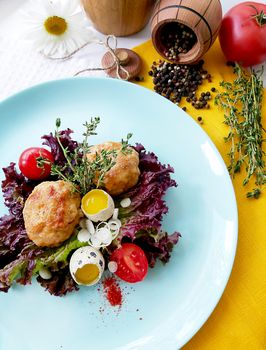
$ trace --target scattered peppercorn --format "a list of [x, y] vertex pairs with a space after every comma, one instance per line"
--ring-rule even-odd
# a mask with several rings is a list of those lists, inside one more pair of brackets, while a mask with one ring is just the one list
[[211, 90], [212, 92], [216, 92], [216, 88], [214, 87], [212, 87]]
[[[144, 77], [142, 76], [136, 76], [135, 79], [136, 82], [139, 82], [144, 81]], [[151, 74], [150, 73], [150, 75], [151, 75]]]
[[186, 106], [182, 107], [183, 111], [186, 111], [188, 109], [185, 107]]
[[198, 88], [204, 80], [208, 80], [209, 73], [203, 68], [204, 62], [202, 59], [201, 61], [194, 65], [181, 65], [174, 63], [170, 63], [163, 61], [155, 65], [153, 64], [149, 73], [153, 78], [154, 90], [174, 103], [178, 105], [184, 96], [187, 102], [191, 103], [195, 109], [209, 108], [207, 101], [212, 98], [210, 91], [202, 92], [199, 98], [196, 95]]
[[161, 42], [164, 48], [164, 54], [169, 60], [178, 61], [179, 54], [185, 54], [190, 51], [197, 41], [197, 38], [195, 34], [192, 29], [185, 25], [177, 22], [175, 23], [166, 23], [161, 30]]
[[200, 124], [203, 124], [203, 118], [200, 116], [199, 115], [197, 119]]

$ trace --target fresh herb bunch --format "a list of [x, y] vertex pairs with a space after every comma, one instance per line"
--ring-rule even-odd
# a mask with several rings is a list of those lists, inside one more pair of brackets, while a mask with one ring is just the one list
[[[99, 116], [91, 119], [90, 123], [86, 122], [83, 126], [85, 127], [85, 131], [83, 134], [84, 138], [82, 142], [77, 144], [78, 145], [72, 153], [64, 147], [60, 139], [60, 133], [59, 129], [61, 124], [59, 117], [56, 121], [56, 126], [55, 137], [64, 155], [66, 161], [64, 165], [52, 164], [51, 174], [56, 176], [64, 180], [72, 183], [77, 191], [83, 195], [84, 195], [92, 188], [97, 188], [103, 186], [104, 177], [107, 172], [115, 165], [118, 152], [117, 150], [102, 150], [98, 153], [96, 153], [94, 160], [89, 161], [87, 156], [90, 152], [91, 147], [88, 142], [89, 136], [97, 135], [96, 131], [97, 127], [100, 122]], [[132, 135], [128, 133], [126, 141], [122, 140], [122, 146], [121, 151], [125, 154], [131, 151], [128, 142]]]
[[241, 170], [244, 165], [247, 174], [246, 175], [242, 185], [246, 185], [253, 176], [255, 177], [255, 183], [257, 187], [251, 192], [246, 193], [248, 198], [258, 198], [261, 193], [261, 188], [266, 182], [266, 172], [264, 154], [262, 147], [264, 140], [263, 135], [265, 131], [262, 125], [263, 79], [262, 81], [263, 67], [259, 72], [252, 69], [249, 75], [239, 64], [234, 65], [234, 72], [237, 76], [233, 83], [222, 81], [219, 85], [224, 88], [224, 91], [218, 94], [215, 99], [215, 104], [221, 107], [225, 112], [225, 119], [224, 123], [230, 127], [229, 135], [224, 140], [231, 143], [231, 147], [228, 155], [230, 159], [230, 163], [228, 167], [229, 173], [233, 176]]

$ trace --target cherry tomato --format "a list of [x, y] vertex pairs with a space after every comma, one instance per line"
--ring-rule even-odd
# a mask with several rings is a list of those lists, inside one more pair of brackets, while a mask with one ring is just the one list
[[54, 159], [51, 153], [47, 150], [43, 148], [37, 147], [32, 147], [23, 151], [19, 159], [19, 166], [20, 170], [24, 176], [31, 180], [41, 180], [46, 178], [50, 175], [51, 169], [51, 164], [53, 163]]
[[259, 64], [266, 60], [266, 5], [261, 3], [253, 2], [244, 2], [235, 6], [225, 14], [224, 18], [223, 18], [219, 36], [221, 47], [228, 61], [240, 62], [243, 66], [249, 66]]
[[121, 247], [116, 249], [112, 254], [109, 261], [115, 261], [117, 264], [117, 269], [115, 274], [123, 280], [130, 283], [134, 283], [142, 281], [146, 277], [148, 270], [148, 262], [144, 252], [140, 247], [132, 243], [124, 243]]

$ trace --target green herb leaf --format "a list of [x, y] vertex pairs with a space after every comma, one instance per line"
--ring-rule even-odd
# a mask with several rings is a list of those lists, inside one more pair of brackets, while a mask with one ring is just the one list
[[[230, 163], [228, 167], [229, 172], [232, 176], [236, 173], [241, 171], [244, 166], [247, 175], [243, 181], [243, 185], [246, 185], [254, 176], [256, 185], [260, 187], [266, 183], [266, 174], [264, 154], [262, 149], [262, 145], [265, 139], [263, 134], [265, 130], [262, 125], [262, 115], [263, 82], [262, 78], [263, 70], [259, 71], [252, 70], [250, 75], [237, 63], [234, 68], [234, 73], [236, 74], [236, 78], [233, 83], [221, 81], [220, 85], [224, 90], [217, 95], [214, 103], [224, 110], [225, 114], [225, 118], [224, 123], [230, 127], [228, 135], [224, 138], [226, 142], [231, 142], [231, 147], [228, 155], [230, 159]], [[254, 191], [247, 194], [248, 198], [252, 197], [257, 198], [260, 194], [256, 188]]]
[[130, 138], [134, 135], [132, 133], [128, 133], [127, 136], [126, 140], [121, 139], [122, 147], [121, 151], [124, 155], [131, 154], [133, 149], [129, 148], [129, 142]]
[[61, 124], [61, 120], [62, 119], [58, 118], [56, 120], [56, 127], [57, 129], [60, 128]]
[[248, 198], [253, 198], [258, 199], [261, 194], [261, 190], [258, 188], [254, 188], [252, 192], [248, 192], [246, 196]]
[[[85, 130], [83, 134], [84, 138], [82, 142], [78, 144], [78, 146], [73, 153], [70, 153], [68, 149], [64, 147], [61, 141], [58, 126], [60, 123], [60, 119], [56, 121], [56, 127], [55, 136], [59, 145], [61, 148], [66, 160], [65, 166], [52, 164], [51, 174], [56, 176], [63, 180], [71, 182], [74, 186], [74, 189], [82, 195], [84, 195], [93, 188], [103, 187], [105, 174], [115, 165], [118, 152], [117, 150], [101, 150], [101, 152], [95, 154], [94, 158], [89, 160], [88, 157], [91, 147], [89, 144], [89, 137], [97, 134], [96, 131], [97, 127], [100, 122], [100, 117], [95, 117], [89, 122], [84, 123]], [[132, 135], [128, 133], [126, 141], [122, 141], [122, 151], [125, 155], [132, 151], [129, 147], [128, 142]]]

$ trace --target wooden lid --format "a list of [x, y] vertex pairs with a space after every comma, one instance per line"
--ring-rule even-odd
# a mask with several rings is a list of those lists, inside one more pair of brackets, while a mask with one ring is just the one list
[[[115, 53], [118, 58], [120, 62], [120, 64], [129, 74], [129, 80], [132, 79], [138, 75], [141, 69], [141, 59], [138, 54], [131, 50], [124, 48], [120, 48], [115, 50]], [[110, 52], [106, 52], [102, 58], [102, 67], [105, 68], [111, 67], [114, 63], [114, 58]], [[117, 65], [115, 64], [112, 68], [106, 69], [106, 71], [109, 76], [113, 78], [117, 78]], [[126, 73], [120, 68], [119, 72], [121, 77], [126, 80], [127, 78]]]

